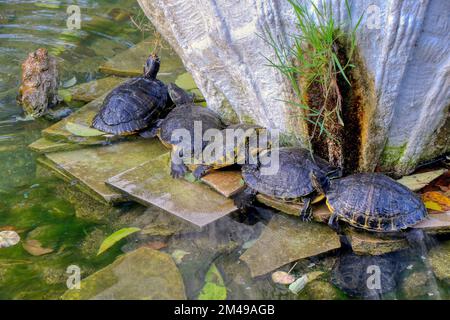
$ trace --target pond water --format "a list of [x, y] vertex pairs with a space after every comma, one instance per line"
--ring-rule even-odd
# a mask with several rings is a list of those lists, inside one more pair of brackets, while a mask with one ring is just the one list
[[[0, 299], [58, 299], [66, 290], [67, 266], [75, 264], [81, 268], [83, 278], [109, 264], [121, 253], [134, 248], [146, 239], [135, 237], [129, 242], [113, 248], [101, 256], [96, 256], [97, 249], [103, 238], [129, 221], [135, 219], [145, 210], [140, 206], [129, 204], [111, 210], [117, 219], [108, 222], [87, 220], [76, 216], [82, 204], [70, 201], [68, 184], [46, 173], [41, 174], [36, 162], [37, 155], [26, 147], [39, 138], [42, 130], [51, 124], [45, 120], [30, 121], [24, 118], [22, 111], [15, 101], [20, 79], [20, 65], [28, 53], [39, 47], [45, 47], [58, 58], [60, 77], [63, 83], [74, 78], [81, 83], [104, 77], [98, 70], [98, 66], [109, 58], [143, 40], [143, 34], [128, 19], [128, 13], [137, 14], [140, 9], [134, 0], [22, 1], [0, 0], [0, 230], [16, 230], [24, 242], [28, 239], [39, 240], [42, 246], [54, 250], [49, 254], [34, 257], [20, 245], [0, 249]], [[273, 284], [269, 276], [252, 279], [247, 268], [238, 259], [243, 250], [230, 249], [226, 242], [233, 238], [233, 244], [248, 246], [260, 233], [274, 212], [265, 208], [256, 208], [245, 214], [238, 214], [234, 219], [226, 219], [218, 226], [213, 226], [201, 234], [188, 233], [163, 240], [168, 251], [191, 252], [200, 248], [199, 254], [182, 268], [188, 298], [196, 298], [208, 265], [214, 261], [222, 273], [231, 299], [307, 299], [316, 298], [349, 299], [348, 295], [330, 284], [331, 280], [330, 270], [343, 251], [322, 255], [283, 267], [286, 272], [292, 267], [293, 273], [299, 275], [313, 271], [324, 271], [324, 276], [315, 285], [299, 295], [292, 294], [286, 286]], [[422, 282], [409, 279], [408, 286], [398, 284], [398, 289], [382, 298], [448, 298], [448, 286], [435, 279], [421, 257], [414, 253], [389, 257], [402, 265], [404, 270], [414, 270]], [[76, 32], [67, 32], [67, 6], [75, 3], [81, 7], [83, 29]], [[414, 272], [406, 272], [400, 283]], [[157, 246], [158, 238], [151, 243]]]

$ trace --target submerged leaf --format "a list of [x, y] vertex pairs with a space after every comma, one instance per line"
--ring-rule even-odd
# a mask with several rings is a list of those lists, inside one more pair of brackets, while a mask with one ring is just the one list
[[444, 169], [438, 169], [440, 170], [436, 170], [423, 173], [413, 174], [415, 175], [406, 176], [396, 181], [404, 185], [413, 191], [417, 191], [421, 189], [440, 176], [446, 172], [446, 170]]
[[206, 275], [205, 280], [205, 284], [200, 293], [197, 300], [225, 300], [227, 296], [227, 292], [222, 276], [214, 263], [213, 263], [209, 269]]
[[26, 240], [23, 244], [23, 248], [30, 254], [34, 256], [39, 256], [44, 255], [50, 253], [54, 251], [53, 249], [49, 248], [42, 247], [42, 243], [38, 240], [34, 240], [30, 239], [32, 240]]
[[69, 121], [66, 125], [66, 129], [73, 134], [77, 136], [86, 137], [101, 136], [106, 134], [107, 133], [86, 126], [70, 122]]
[[116, 243], [122, 239], [132, 234], [141, 230], [140, 228], [131, 227], [129, 228], [124, 228], [119, 230], [115, 232], [109, 236], [103, 241], [97, 254], [98, 255], [102, 254], [104, 252], [111, 247]]
[[15, 245], [20, 241], [20, 237], [17, 233], [17, 232], [10, 230], [6, 230], [8, 231], [1, 231], [0, 234], [0, 248], [5, 248], [10, 247]]

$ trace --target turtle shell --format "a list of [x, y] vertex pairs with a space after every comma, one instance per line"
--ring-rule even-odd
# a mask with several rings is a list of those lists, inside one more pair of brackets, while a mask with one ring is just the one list
[[[158, 135], [163, 143], [171, 146], [179, 144], [182, 142], [182, 138], [175, 135], [173, 135], [174, 130], [178, 130], [185, 129], [190, 134], [191, 140], [191, 146], [194, 146], [194, 129], [196, 125], [201, 125], [201, 133], [203, 138], [205, 132], [209, 129], [214, 129], [223, 130], [224, 125], [217, 114], [210, 109], [190, 103], [175, 107], [161, 123]], [[207, 144], [204, 141], [202, 148]]]
[[155, 124], [157, 120], [167, 115], [174, 106], [168, 95], [167, 87], [160, 80], [143, 77], [136, 77], [118, 86], [107, 95], [100, 110], [93, 120], [92, 126], [99, 130], [113, 134], [120, 135], [132, 134], [145, 129], [150, 129]]
[[336, 213], [338, 218], [345, 221], [354, 226], [372, 231], [386, 232], [404, 229], [415, 224], [425, 218], [427, 214], [426, 208], [420, 198], [405, 186], [382, 174], [376, 173], [362, 173], [348, 176], [341, 179], [334, 180], [331, 184], [326, 194], [327, 198], [327, 202], [331, 210]]
[[261, 171], [264, 165], [258, 167], [254, 165], [244, 165], [242, 169], [242, 175], [247, 186], [259, 193], [284, 200], [292, 200], [307, 196], [316, 191], [310, 179], [310, 174], [312, 171], [319, 180], [325, 180], [328, 174], [336, 170], [332, 167], [326, 161], [318, 157], [312, 158], [309, 150], [298, 148], [280, 148], [278, 151], [279, 167], [275, 174], [267, 175], [263, 175]]
[[[248, 151], [250, 155], [256, 155], [257, 153], [267, 149], [270, 147], [270, 143], [267, 139], [267, 130], [261, 126], [248, 124], [238, 124], [232, 125], [221, 131], [223, 144], [222, 147], [221, 152], [213, 153], [208, 157], [203, 157], [203, 164], [211, 167], [215, 169], [221, 168], [232, 165], [236, 163], [241, 164], [245, 163], [246, 159], [246, 155], [247, 141], [248, 143]], [[217, 141], [213, 141], [204, 148], [214, 147]], [[228, 130], [233, 130], [233, 135], [229, 137]]]

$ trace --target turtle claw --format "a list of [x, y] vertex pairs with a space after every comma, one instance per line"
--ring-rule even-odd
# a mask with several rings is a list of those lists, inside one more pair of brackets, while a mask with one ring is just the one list
[[176, 179], [183, 178], [187, 172], [187, 168], [183, 163], [181, 164], [176, 164], [172, 162], [171, 165], [171, 176]]

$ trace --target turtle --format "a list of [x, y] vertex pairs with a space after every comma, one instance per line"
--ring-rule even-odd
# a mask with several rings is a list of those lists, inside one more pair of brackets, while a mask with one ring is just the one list
[[326, 196], [326, 203], [332, 213], [328, 223], [332, 228], [338, 229], [338, 220], [342, 220], [348, 223], [352, 226], [374, 232], [396, 232], [409, 227], [424, 219], [427, 215], [426, 209], [419, 196], [414, 193], [405, 186], [399, 183], [387, 176], [381, 173], [358, 173], [339, 179], [334, 180], [328, 185], [321, 185], [316, 177], [312, 177], [313, 183], [320, 192]]
[[[221, 130], [226, 127], [218, 115], [213, 111], [205, 107], [194, 104], [194, 96], [188, 93], [173, 83], [168, 84], [169, 95], [176, 106], [164, 119], [159, 120], [153, 131], [165, 146], [172, 150], [171, 155], [171, 176], [175, 178], [182, 178], [188, 172], [187, 163], [190, 169], [194, 171], [197, 166], [195, 159], [199, 159], [200, 154], [207, 142], [203, 138], [206, 131], [212, 129]], [[195, 136], [201, 134], [201, 138]], [[195, 147], [197, 142], [199, 147]]]
[[278, 162], [278, 170], [265, 174], [262, 169], [267, 168], [268, 164], [246, 164], [242, 166], [242, 176], [246, 187], [234, 197], [234, 202], [238, 208], [244, 208], [253, 202], [257, 193], [263, 194], [272, 198], [286, 202], [295, 203], [303, 202], [302, 210], [299, 214], [301, 219], [307, 221], [311, 220], [312, 216], [311, 203], [318, 201], [322, 198], [317, 191], [311, 180], [313, 174], [320, 183], [322, 188], [329, 184], [329, 179], [341, 176], [341, 170], [332, 166], [318, 156], [313, 156], [309, 150], [301, 148], [291, 147], [267, 150], [272, 163]]
[[407, 252], [396, 252], [373, 256], [367, 255], [357, 255], [352, 252], [344, 252], [336, 261], [331, 272], [331, 282], [348, 295], [352, 297], [368, 299], [380, 299], [386, 294], [395, 290], [400, 279], [401, 274], [412, 261]]
[[252, 161], [256, 162], [256, 158], [259, 153], [270, 148], [271, 143], [268, 137], [268, 130], [262, 126], [250, 124], [245, 124], [241, 123], [228, 126], [228, 127], [220, 132], [222, 138], [218, 144], [214, 141], [207, 144], [204, 149], [202, 163], [194, 170], [193, 174], [196, 179], [199, 179], [210, 171], [222, 168], [236, 164], [244, 164]]
[[167, 86], [161, 81], [156, 78], [160, 65], [160, 58], [155, 54], [151, 54], [148, 58], [144, 67], [144, 72], [142, 76], [133, 78], [118, 86], [107, 95], [98, 113], [94, 118], [92, 122], [92, 126], [101, 131], [116, 135], [129, 135], [138, 133], [144, 137], [149, 137], [149, 133], [152, 129], [156, 121], [164, 117], [173, 109], [174, 105], [168, 94]]

